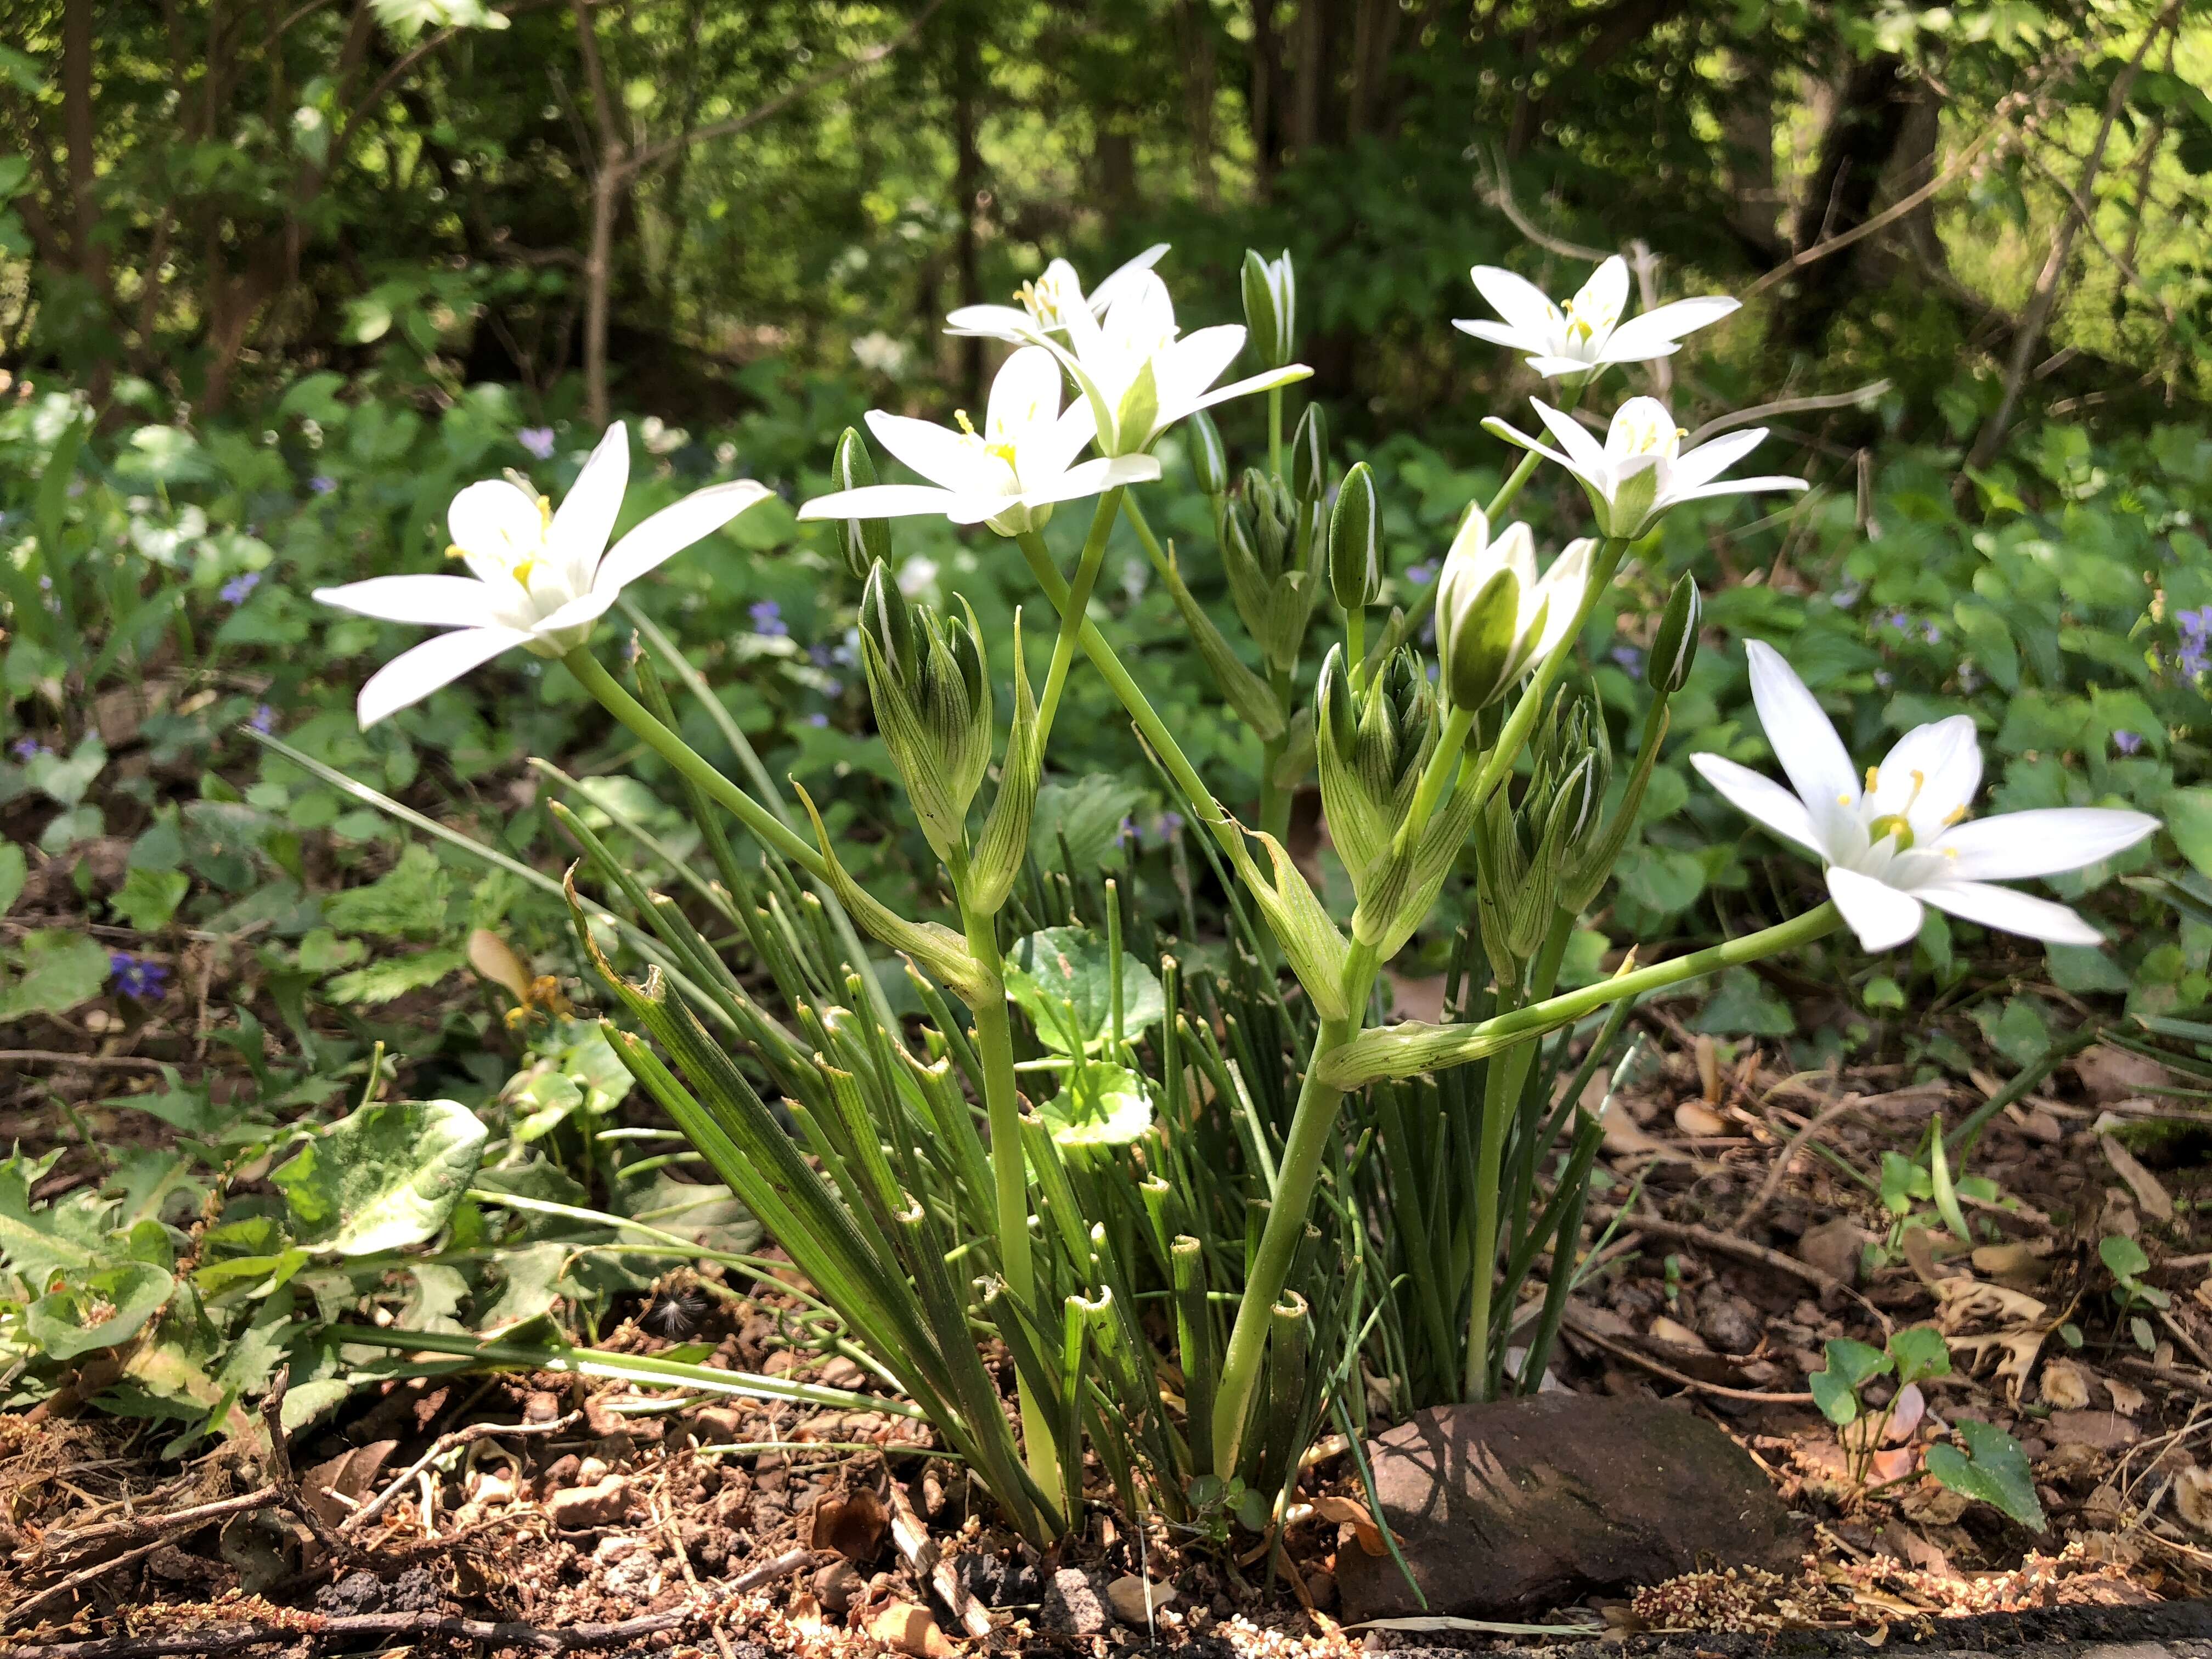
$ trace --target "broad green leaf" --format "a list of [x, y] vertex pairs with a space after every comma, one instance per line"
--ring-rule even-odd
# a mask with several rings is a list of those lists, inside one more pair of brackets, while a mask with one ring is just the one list
[[431, 950], [385, 957], [329, 980], [323, 991], [327, 1000], [340, 1006], [379, 1005], [436, 982], [468, 965], [465, 951], [457, 948]]
[[1830, 1422], [1839, 1427], [1847, 1425], [1856, 1419], [1859, 1410], [1859, 1401], [1852, 1387], [1832, 1368], [1811, 1374], [1808, 1384], [1817, 1406]]
[[150, 1263], [130, 1262], [73, 1277], [31, 1304], [24, 1314], [25, 1330], [33, 1345], [51, 1360], [70, 1361], [86, 1352], [119, 1345], [135, 1336], [168, 1301], [176, 1284], [171, 1273]]
[[1988, 1502], [2022, 1526], [2040, 1533], [2047, 1524], [2027, 1461], [2018, 1440], [1992, 1425], [1961, 1418], [1954, 1425], [1968, 1447], [1965, 1454], [1950, 1445], [1932, 1446], [1926, 1455], [1926, 1469], [1942, 1486], [1968, 1498]]
[[[1007, 994], [1027, 1012], [1041, 1041], [1057, 1053], [1073, 1054], [1078, 1040], [1084, 1054], [1097, 1053], [1111, 1042], [1112, 1003], [1116, 973], [1109, 967], [1107, 942], [1086, 928], [1056, 927], [1033, 933], [1016, 945], [1006, 977]], [[1118, 965], [1124, 1039], [1133, 1039], [1162, 1018], [1166, 1011], [1162, 987], [1149, 969], [1135, 957], [1124, 951]]]
[[124, 884], [107, 901], [111, 908], [128, 927], [141, 933], [155, 933], [167, 926], [189, 890], [189, 878], [179, 870], [159, 871], [134, 866], [128, 870]]
[[486, 1136], [485, 1127], [466, 1108], [451, 1100], [364, 1106], [332, 1125], [269, 1176], [288, 1196], [300, 1243], [323, 1254], [355, 1256], [424, 1243], [442, 1228], [476, 1170]]
[[1121, 823], [1146, 802], [1146, 791], [1112, 775], [1092, 774], [1068, 785], [1045, 783], [1038, 792], [1031, 819], [1030, 849], [1041, 869], [1054, 872], [1061, 870], [1060, 841], [1064, 836], [1073, 875], [1080, 880], [1101, 867], [1117, 867], [1122, 860], [1119, 848]]
[[326, 922], [337, 933], [425, 938], [438, 932], [444, 925], [449, 887], [447, 873], [433, 852], [420, 844], [410, 844], [393, 869], [374, 883], [335, 895], [325, 906]]
[[13, 842], [0, 843], [0, 915], [4, 915], [21, 895], [27, 877], [27, 854], [21, 846]]
[[1916, 1326], [1896, 1332], [1888, 1341], [1887, 1349], [1895, 1364], [1900, 1387], [1929, 1378], [1948, 1375], [1951, 1369], [1948, 1344], [1941, 1333], [1930, 1326]]
[[2100, 1241], [2099, 1250], [2100, 1260], [2116, 1279], [2126, 1279], [2135, 1278], [2149, 1269], [2150, 1263], [2147, 1255], [2134, 1239], [2118, 1234], [2106, 1237]]
[[2185, 857], [2202, 873], [2212, 877], [2212, 786], [2173, 790], [2166, 796], [2162, 811], [2168, 830]]
[[1141, 1136], [1152, 1124], [1152, 1107], [1141, 1079], [1123, 1066], [1094, 1060], [1073, 1069], [1064, 1079], [1060, 1092], [1038, 1109], [1055, 1140], [1063, 1146], [1104, 1146], [1127, 1145]]
[[64, 929], [42, 929], [26, 934], [14, 950], [0, 949], [0, 1024], [35, 1013], [64, 1013], [100, 993], [110, 973], [109, 953], [94, 939]]
[[1773, 993], [1759, 975], [1747, 967], [1730, 968], [1720, 976], [1711, 997], [1690, 1026], [1692, 1030], [1723, 1035], [1784, 1036], [1796, 1033], [1795, 1018], [1788, 1004]]

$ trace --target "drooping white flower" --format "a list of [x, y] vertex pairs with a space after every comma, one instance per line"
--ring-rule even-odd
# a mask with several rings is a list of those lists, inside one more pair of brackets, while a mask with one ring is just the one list
[[1806, 480], [1782, 475], [1724, 480], [1719, 476], [1762, 441], [1767, 431], [1762, 427], [1727, 434], [1686, 453], [1680, 448], [1682, 432], [1664, 404], [1649, 396], [1628, 399], [1615, 413], [1602, 446], [1570, 416], [1534, 398], [1531, 402], [1559, 448], [1553, 449], [1493, 416], [1482, 423], [1492, 434], [1559, 463], [1579, 481], [1589, 499], [1599, 527], [1605, 535], [1632, 539], [1644, 534], [1668, 508], [1688, 501], [1740, 494], [1807, 489]]
[[620, 511], [628, 478], [629, 456], [626, 428], [617, 422], [605, 435], [556, 511], [520, 477], [481, 482], [461, 489], [448, 507], [449, 554], [466, 564], [470, 576], [428, 574], [383, 576], [313, 592], [322, 603], [380, 620], [451, 629], [404, 652], [369, 678], [358, 695], [357, 714], [363, 727], [408, 706], [517, 645], [544, 657], [559, 657], [581, 642], [627, 586], [772, 493], [757, 481], [737, 481], [703, 489], [644, 520], [610, 550], [606, 544]]
[[1242, 325], [1222, 325], [1181, 337], [1170, 296], [1155, 271], [1124, 267], [1101, 286], [1114, 290], [1103, 308], [1085, 298], [1073, 270], [1056, 260], [1042, 279], [1023, 290], [1024, 307], [967, 306], [950, 314], [947, 332], [1045, 347], [1066, 368], [1091, 407], [1100, 453], [1109, 458], [1143, 453], [1165, 429], [1195, 411], [1237, 396], [1288, 384], [1311, 374], [1305, 366], [1293, 363], [1219, 387], [1214, 384], [1243, 348], [1247, 331]]
[[2141, 812], [2098, 808], [2036, 809], [1969, 821], [1966, 813], [1981, 781], [1982, 762], [1971, 717], [1956, 715], [1908, 731], [1862, 781], [1835, 730], [1800, 678], [1772, 647], [1748, 642], [1753, 699], [1771, 745], [1792, 788], [1715, 754], [1691, 757], [1702, 776], [1741, 811], [1824, 860], [1829, 893], [1865, 948], [1878, 951], [1914, 938], [1928, 905], [1987, 927], [2057, 944], [2094, 945], [2104, 942], [2095, 929], [2069, 907], [1990, 883], [2063, 872], [2113, 856], [2156, 830], [2160, 821]]
[[1604, 261], [1563, 309], [1524, 278], [1500, 267], [1476, 266], [1469, 273], [1477, 289], [1502, 320], [1459, 319], [1453, 326], [1478, 338], [1528, 354], [1528, 365], [1546, 378], [1586, 374], [1608, 365], [1645, 362], [1674, 353], [1684, 335], [1721, 319], [1740, 308], [1740, 302], [1728, 296], [1705, 296], [1672, 301], [1623, 323], [1630, 286], [1626, 260], [1616, 255]]
[[1487, 705], [1561, 642], [1580, 612], [1596, 544], [1587, 538], [1573, 541], [1540, 577], [1528, 526], [1516, 521], [1493, 539], [1481, 509], [1470, 507], [1443, 562], [1437, 586], [1437, 650], [1447, 696], [1455, 707], [1475, 709]]
[[884, 448], [933, 484], [864, 486], [817, 498], [802, 507], [799, 518], [847, 520], [941, 514], [955, 524], [984, 523], [1007, 537], [1043, 526], [1054, 504], [1159, 477], [1160, 464], [1149, 455], [1130, 455], [1074, 463], [1095, 434], [1092, 412], [1085, 400], [1060, 408], [1063, 378], [1054, 354], [1040, 347], [1024, 347], [1009, 356], [994, 380], [982, 431], [975, 431], [962, 414], [958, 431], [927, 422], [872, 410], [866, 416], [871, 430]]

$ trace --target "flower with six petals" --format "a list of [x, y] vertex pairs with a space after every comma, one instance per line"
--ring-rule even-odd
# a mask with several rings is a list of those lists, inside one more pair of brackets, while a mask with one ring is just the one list
[[1727, 317], [1740, 307], [1740, 301], [1727, 296], [1705, 296], [1676, 301], [1623, 322], [1630, 284], [1626, 263], [1617, 254], [1601, 263], [1574, 298], [1561, 308], [1527, 280], [1501, 267], [1475, 266], [1469, 274], [1476, 288], [1502, 320], [1458, 319], [1453, 326], [1478, 338], [1528, 354], [1528, 365], [1547, 378], [1584, 374], [1613, 364], [1640, 363], [1673, 354], [1684, 335]]
[[1740, 811], [1823, 860], [1830, 896], [1867, 950], [1887, 950], [1915, 938], [1928, 905], [1986, 927], [2057, 944], [2094, 945], [2105, 942], [2090, 923], [2067, 907], [1992, 883], [2069, 872], [2114, 855], [2156, 830], [2158, 819], [2133, 811], [2077, 807], [2035, 809], [1969, 821], [1966, 812], [1981, 781], [1982, 761], [1972, 718], [1960, 714], [1910, 730], [1862, 781], [1834, 728], [1797, 675], [1772, 647], [1755, 640], [1747, 645], [1754, 701], [1769, 741], [1791, 788], [1714, 753], [1691, 756], [1699, 773]]

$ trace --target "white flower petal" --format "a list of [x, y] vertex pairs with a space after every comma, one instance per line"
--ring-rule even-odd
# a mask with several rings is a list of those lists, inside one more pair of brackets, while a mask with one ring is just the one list
[[1818, 855], [1824, 855], [1820, 837], [1803, 802], [1784, 787], [1755, 771], [1714, 753], [1692, 753], [1690, 762], [1709, 784], [1740, 811], [1773, 832]]
[[1814, 697], [1778, 653], [1762, 641], [1747, 641], [1754, 702], [1770, 745], [1798, 795], [1806, 803], [1816, 824], [1823, 823], [1835, 806], [1856, 807], [1859, 796], [1858, 780], [1847, 750]]
[[501, 571], [517, 561], [534, 555], [543, 543], [546, 523], [537, 499], [504, 479], [479, 482], [467, 486], [456, 495], [448, 507], [448, 532], [452, 543], [465, 555], [489, 559]]
[[1929, 884], [1918, 890], [1919, 896], [1939, 908], [1983, 926], [2054, 944], [2102, 945], [2104, 937], [2070, 908], [2006, 888], [1971, 882]]
[[1829, 868], [1826, 877], [1830, 895], [1865, 949], [1874, 952], [1893, 948], [1914, 938], [1922, 924], [1923, 908], [1920, 899], [1875, 879], [1838, 866]]
[[1565, 455], [1520, 431], [1500, 417], [1490, 416], [1482, 422], [1483, 429], [1504, 441], [1551, 460], [1579, 477], [1583, 476], [1581, 469]]
[[1698, 488], [1715, 479], [1757, 447], [1766, 434], [1765, 428], [1729, 433], [1680, 455], [1674, 463], [1670, 494]]
[[1131, 285], [1139, 275], [1151, 270], [1170, 249], [1170, 244], [1164, 242], [1153, 245], [1109, 274], [1089, 295], [1089, 305], [1094, 314], [1102, 314], [1124, 289]]
[[1224, 325], [1201, 329], [1176, 342], [1152, 359], [1163, 426], [1184, 416], [1230, 367], [1244, 346], [1247, 331], [1242, 325]]
[[945, 514], [952, 503], [963, 499], [953, 491], [929, 486], [895, 484], [863, 487], [814, 498], [803, 505], [797, 516], [803, 520], [893, 518]]
[[1178, 414], [1178, 418], [1200, 409], [1208, 408], [1235, 398], [1291, 384], [1310, 377], [1313, 371], [1304, 364], [1292, 364], [1216, 387], [1194, 398]]
[[1983, 763], [1972, 717], [1960, 714], [1916, 727], [1901, 737], [1875, 770], [1875, 784], [1863, 809], [1870, 818], [1899, 814], [1907, 817], [1915, 845], [1925, 848], [1941, 834], [1946, 823], [1970, 804], [1979, 787]]
[[533, 623], [530, 631], [533, 637], [549, 641], [568, 630], [586, 628], [611, 609], [621, 592], [618, 586], [606, 586], [570, 599]]
[[1526, 358], [1526, 365], [1545, 378], [1555, 378], [1565, 375], [1587, 374], [1594, 367], [1591, 362], [1578, 357], [1538, 355]]
[[921, 477], [956, 492], [970, 493], [979, 486], [988, 490], [1000, 475], [989, 457], [963, 434], [925, 421], [872, 410], [865, 417], [870, 429], [888, 453]]
[[1036, 431], [1018, 443], [1015, 465], [1018, 475], [1024, 480], [1050, 478], [1065, 471], [1096, 437], [1096, 416], [1087, 398], [1078, 396], [1050, 426]]
[[1056, 359], [1042, 347], [1027, 346], [1011, 353], [994, 376], [989, 394], [984, 430], [988, 440], [1013, 439], [1032, 426], [1048, 423], [1059, 416], [1063, 378]]
[[529, 636], [517, 629], [495, 628], [465, 628], [431, 637], [393, 659], [363, 684], [357, 696], [357, 718], [364, 728], [425, 697], [503, 652], [526, 641]]
[[1602, 485], [1608, 474], [1607, 451], [1571, 416], [1537, 399], [1530, 399], [1545, 427], [1569, 458], [1571, 469], [1587, 480]]
[[1808, 480], [1787, 476], [1763, 476], [1738, 480], [1725, 480], [1691, 489], [1671, 489], [1663, 492], [1657, 505], [1670, 506], [1691, 501], [1774, 491], [1798, 491], [1809, 488]]
[[1453, 319], [1452, 326], [1473, 337], [1507, 349], [1525, 352], [1541, 353], [1549, 349], [1550, 343], [1547, 337], [1530, 334], [1505, 323], [1485, 319]]
[[1538, 341], [1555, 340], [1564, 325], [1560, 312], [1540, 289], [1515, 273], [1499, 267], [1480, 265], [1472, 268], [1469, 277], [1482, 297], [1505, 322], [1522, 333]]
[[1644, 362], [1673, 352], [1682, 336], [1727, 317], [1740, 308], [1740, 301], [1727, 296], [1706, 296], [1682, 300], [1662, 306], [1621, 324], [1607, 341], [1601, 356], [1607, 362], [1626, 364]]
[[948, 492], [944, 514], [948, 522], [956, 526], [967, 526], [996, 518], [1020, 506], [1024, 498], [1018, 495], [994, 495], [987, 493], [957, 494]]
[[1100, 494], [1111, 488], [1158, 479], [1161, 471], [1158, 461], [1152, 456], [1133, 455], [1096, 459], [1073, 467], [1034, 489], [1025, 490], [1019, 499], [1024, 505], [1037, 506], [1061, 502]]
[[1033, 319], [1022, 308], [993, 304], [963, 307], [949, 313], [945, 332], [957, 336], [977, 336], [1018, 342], [1034, 339], [1038, 332]]
[[1952, 882], [2010, 879], [2052, 874], [2076, 869], [2112, 856], [2157, 830], [2160, 821], [2141, 812], [2096, 808], [2035, 809], [1967, 822], [1945, 831], [1936, 849], [1947, 856]]
[[1629, 275], [1626, 259], [1617, 253], [1601, 263], [1574, 297], [1571, 308], [1577, 319], [1586, 323], [1600, 336], [1610, 331], [1626, 309], [1629, 287]]
[[617, 592], [677, 553], [701, 540], [774, 493], [757, 481], [740, 480], [714, 485], [694, 493], [648, 517], [623, 537], [600, 563], [590, 591]]
[[570, 593], [587, 591], [619, 515], [627, 486], [629, 459], [625, 425], [618, 421], [606, 431], [556, 511], [546, 535], [549, 553], [565, 574]]
[[493, 626], [499, 623], [490, 588], [482, 580], [455, 575], [424, 574], [379, 577], [339, 586], [315, 589], [313, 597], [319, 602], [379, 620], [444, 628]]

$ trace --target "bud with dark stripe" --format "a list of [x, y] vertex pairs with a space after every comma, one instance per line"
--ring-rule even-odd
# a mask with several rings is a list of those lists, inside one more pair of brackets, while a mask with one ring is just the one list
[[1347, 612], [1375, 604], [1381, 587], [1382, 540], [1379, 525], [1379, 502], [1370, 467], [1364, 461], [1353, 465], [1340, 483], [1330, 520], [1328, 544], [1332, 590], [1338, 605]]
[[[840, 544], [849, 570], [856, 579], [865, 580], [875, 562], [890, 559], [891, 546], [888, 523], [881, 520], [845, 520], [837, 521]], [[879, 481], [864, 438], [856, 428], [848, 427], [839, 438], [832, 464], [832, 491], [838, 492], [874, 486]]]
[[1291, 445], [1291, 482], [1294, 496], [1303, 504], [1319, 500], [1326, 492], [1328, 469], [1327, 420], [1319, 403], [1309, 403], [1296, 427]]
[[1670, 696], [1683, 689], [1693, 664], [1698, 649], [1702, 606], [1701, 596], [1692, 574], [1686, 572], [1674, 586], [1654, 638], [1645, 667], [1646, 684], [1661, 696]]
[[1255, 251], [1248, 250], [1242, 272], [1243, 297], [1248, 331], [1248, 343], [1263, 368], [1281, 368], [1295, 359], [1296, 318], [1295, 277], [1290, 254], [1285, 251], [1274, 261], [1267, 260]]
[[1206, 496], [1218, 498], [1226, 495], [1230, 486], [1230, 472], [1224, 446], [1216, 424], [1205, 410], [1194, 411], [1185, 422], [1185, 439], [1197, 485]]
[[878, 561], [869, 572], [859, 616], [861, 653], [878, 729], [899, 772], [926, 836], [942, 859], [965, 852], [965, 815], [990, 763], [993, 726], [992, 696], [980, 635], [972, 611], [963, 623], [908, 603], [885, 565]]

